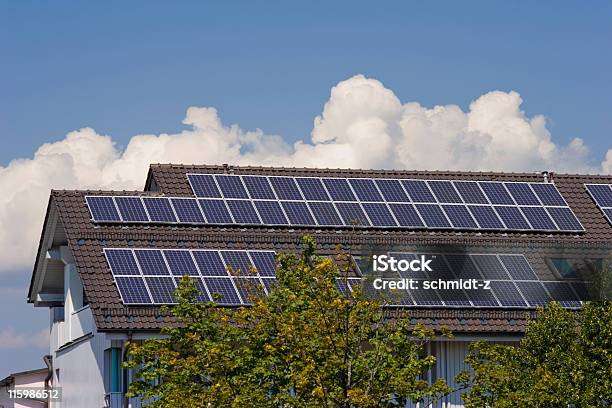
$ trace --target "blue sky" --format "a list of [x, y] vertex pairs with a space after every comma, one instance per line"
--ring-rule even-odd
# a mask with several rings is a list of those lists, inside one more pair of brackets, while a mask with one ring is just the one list
[[[185, 128], [181, 123], [189, 106], [215, 106], [225, 124], [238, 123], [244, 129], [262, 129], [267, 134], [280, 134], [288, 142], [309, 139], [315, 116], [321, 114], [333, 86], [359, 73], [379, 80], [404, 103], [416, 101], [425, 106], [455, 104], [466, 111], [471, 101], [492, 90], [520, 92], [527, 117], [543, 114], [556, 143], [563, 145], [580, 136], [591, 149], [594, 161], [600, 161], [611, 146], [612, 66], [612, 2], [523, 1], [419, 2], [279, 2], [68, 2], [0, 1], [0, 136], [3, 142], [0, 152], [0, 167], [16, 158], [30, 158], [41, 144], [61, 140], [69, 132], [89, 125], [100, 134], [111, 135], [118, 146], [126, 146], [133, 134], [175, 132]], [[0, 307], [15, 313], [0, 316], [0, 336], [37, 332], [47, 324], [47, 311], [35, 311], [24, 300], [30, 272], [29, 267], [21, 266], [0, 274]], [[0, 346], [0, 374], [41, 366], [43, 350]], [[39, 231], [43, 217], [32, 217], [31, 221]]]

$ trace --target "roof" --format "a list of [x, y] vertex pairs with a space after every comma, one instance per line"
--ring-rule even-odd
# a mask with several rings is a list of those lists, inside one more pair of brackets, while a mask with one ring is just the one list
[[38, 369], [30, 370], [19, 372], [9, 374], [8, 376], [1, 380], [0, 381], [0, 386], [10, 386], [14, 381], [15, 377], [33, 374], [44, 374], [48, 373], [48, 369], [46, 368], [40, 368]]
[[[612, 228], [585, 190], [583, 183], [612, 183], [612, 176], [552, 174], [555, 184], [586, 229], [584, 233], [503, 232], [455, 231], [412, 231], [393, 229], [353, 230], [349, 228], [298, 228], [294, 227], [182, 225], [124, 224], [92, 224], [84, 196], [89, 195], [183, 196], [194, 197], [186, 176], [189, 173], [223, 173], [273, 175], [407, 178], [430, 179], [517, 181], [543, 182], [542, 174], [523, 173], [437, 172], [381, 170], [319, 169], [254, 167], [163, 165], [157, 164], [150, 167], [144, 191], [52, 191], [43, 234], [49, 234], [51, 214], [55, 214], [63, 228], [68, 245], [73, 255], [95, 318], [97, 328], [102, 331], [125, 330], [158, 330], [161, 326], [174, 323], [170, 316], [162, 315], [157, 306], [126, 306], [122, 304], [102, 250], [109, 247], [162, 248], [268, 249], [278, 251], [299, 250], [299, 238], [306, 233], [314, 235], [323, 253], [332, 253], [339, 244], [355, 253], [370, 245], [401, 245], [418, 248], [430, 247], [461, 248], [471, 251], [493, 252], [502, 250], [525, 254], [541, 279], [555, 279], [542, 259], [560, 251], [581, 254], [600, 251], [603, 246], [609, 248], [612, 238]], [[415, 309], [402, 311], [411, 319], [435, 327], [445, 325], [457, 332], [480, 332], [511, 333], [524, 331], [527, 319], [535, 312], [522, 310], [476, 309]], [[35, 275], [46, 251], [41, 236], [41, 245], [34, 270]], [[32, 285], [29, 296], [32, 302]]]

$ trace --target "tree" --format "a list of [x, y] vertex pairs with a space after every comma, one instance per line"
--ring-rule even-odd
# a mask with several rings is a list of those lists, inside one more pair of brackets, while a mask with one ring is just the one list
[[463, 386], [472, 388], [462, 396], [467, 407], [493, 407], [497, 408], [512, 407], [609, 407], [612, 403], [612, 302], [593, 302], [586, 304], [579, 312], [562, 309], [556, 302], [539, 311], [538, 318], [529, 323], [524, 337], [516, 347], [482, 342], [473, 343], [466, 361], [473, 369], [473, 373], [463, 372], [458, 379]]
[[407, 319], [386, 319], [381, 300], [367, 299], [360, 290], [350, 293], [338, 290], [337, 281], [347, 271], [340, 272], [337, 262], [315, 255], [315, 241], [305, 236], [302, 255], [285, 254], [278, 257], [277, 284], [267, 296], [263, 296], [261, 288], [253, 287], [252, 306], [233, 309], [219, 307], [213, 303], [195, 302], [196, 290], [185, 277], [176, 293], [178, 304], [169, 309], [178, 321], [177, 327], [167, 327], [162, 330], [164, 337], [131, 344], [126, 367], [136, 369], [140, 379], [130, 384], [129, 395], [148, 399], [155, 407], [402, 407], [409, 401], [431, 402], [450, 392], [450, 387], [440, 379], [431, 384], [426, 380], [428, 371], [435, 367], [436, 359], [425, 352], [425, 346], [435, 334], [424, 326], [409, 327]]

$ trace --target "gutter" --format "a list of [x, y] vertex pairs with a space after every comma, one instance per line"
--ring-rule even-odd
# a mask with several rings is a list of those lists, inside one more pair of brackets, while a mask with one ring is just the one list
[[[53, 357], [50, 355], [46, 355], [42, 358], [48, 368], [48, 372], [46, 378], [45, 376], [44, 385], [45, 390], [49, 390], [51, 388], [50, 385], [50, 380], [52, 379], [53, 373]], [[47, 408], [50, 406], [50, 396], [48, 396], [47, 399], [44, 404], [44, 407]]]

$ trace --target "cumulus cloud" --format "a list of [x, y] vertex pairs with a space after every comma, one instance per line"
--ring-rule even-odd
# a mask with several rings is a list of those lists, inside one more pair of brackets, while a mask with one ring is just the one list
[[0, 350], [18, 350], [34, 348], [41, 349], [48, 347], [49, 343], [49, 332], [47, 329], [43, 329], [37, 332], [33, 333], [19, 332], [10, 327], [6, 329], [0, 330]]
[[583, 140], [576, 138], [566, 145], [556, 143], [546, 125], [546, 118], [540, 114], [529, 118], [521, 109], [522, 100], [519, 93], [495, 91], [482, 95], [471, 103], [467, 112], [456, 105], [425, 107], [416, 102], [402, 103], [396, 95], [377, 80], [358, 75], [339, 83], [333, 88], [321, 114], [315, 118], [310, 140], [289, 145], [281, 136], [265, 134], [262, 130], [246, 131], [235, 125], [224, 125], [214, 107], [189, 107], [183, 122], [187, 129], [177, 134], [146, 134], [133, 136], [123, 151], [119, 150], [110, 136], [101, 135], [89, 127], [71, 132], [62, 140], [40, 146], [31, 159], [16, 159], [6, 167], [0, 167], [0, 257], [0, 272], [13, 271], [32, 265], [50, 188], [141, 189], [149, 163], [163, 163], [269, 165], [327, 167], [472, 170], [527, 171], [551, 170], [570, 172], [597, 172], [612, 173], [612, 148], [599, 167], [591, 165], [592, 158]]

